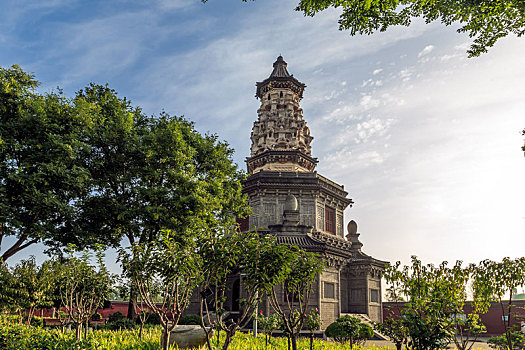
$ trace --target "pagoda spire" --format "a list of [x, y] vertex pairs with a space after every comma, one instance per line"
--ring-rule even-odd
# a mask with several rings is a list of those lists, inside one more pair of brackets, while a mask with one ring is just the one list
[[287, 64], [284, 60], [281, 54], [273, 64], [273, 70], [269, 77], [261, 82], [256, 83], [257, 88], [256, 93], [256, 98], [261, 98], [268, 92], [274, 88], [287, 88], [291, 90], [298, 95], [299, 99], [302, 99], [304, 89], [306, 85], [302, 83], [295, 78], [288, 72], [287, 68]]
[[252, 142], [251, 155], [247, 160], [248, 172], [253, 173], [263, 170], [272, 171], [313, 172], [318, 160], [311, 156], [311, 143], [313, 139], [305, 120], [303, 120], [300, 102], [304, 89], [306, 85], [300, 82], [287, 71], [287, 64], [281, 55], [273, 64], [273, 70], [268, 78], [261, 82], [257, 83], [256, 97], [262, 102], [258, 110], [258, 120], [254, 122], [251, 137]]
[[287, 77], [291, 77], [287, 70], [287, 64], [284, 60], [281, 54], [273, 64], [273, 68], [274, 68], [270, 76], [270, 78], [275, 77], [282, 77], [280, 78]]

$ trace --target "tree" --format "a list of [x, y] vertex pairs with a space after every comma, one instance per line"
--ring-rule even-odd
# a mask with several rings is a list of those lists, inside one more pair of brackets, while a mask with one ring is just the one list
[[183, 312], [189, 304], [192, 293], [202, 281], [202, 260], [196, 252], [197, 248], [197, 241], [190, 237], [184, 240], [179, 237], [172, 235], [170, 231], [164, 231], [160, 241], [147, 243], [133, 246], [133, 252], [128, 254], [125, 250], [121, 250], [123, 265], [126, 272], [133, 282], [141, 297], [148, 307], [159, 317], [163, 332], [162, 348], [168, 350], [170, 334], [177, 324]]
[[414, 0], [392, 0], [388, 1], [376, 0], [363, 1], [359, 0], [300, 0], [295, 10], [303, 12], [307, 16], [313, 16], [320, 12], [329, 8], [341, 8], [342, 12], [339, 18], [339, 30], [349, 30], [351, 35], [362, 34], [370, 35], [377, 31], [385, 31], [392, 26], [409, 26], [414, 18], [420, 17], [428, 23], [438, 20], [446, 26], [456, 23], [460, 24], [459, 33], [468, 33], [470, 37], [475, 39], [467, 52], [470, 57], [478, 56], [483, 53], [487, 52], [487, 48], [492, 47], [498, 40], [512, 33], [520, 37], [525, 33], [525, 3], [520, 0], [457, 0], [453, 1], [439, 0], [434, 1]]
[[270, 343], [271, 345], [271, 339], [274, 331], [279, 328], [279, 316], [276, 314], [272, 314], [266, 317], [261, 309], [257, 316], [257, 320], [260, 327], [263, 331], [265, 335], [265, 347]]
[[382, 323], [375, 323], [374, 327], [377, 331], [386, 336], [395, 344], [397, 350], [401, 350], [403, 345], [407, 343], [408, 331], [403, 323], [403, 319], [390, 313], [385, 319]]
[[413, 255], [411, 266], [401, 267], [399, 262], [388, 267], [384, 274], [386, 282], [390, 284], [393, 291], [401, 291], [408, 301], [401, 312], [402, 316], [400, 320], [407, 331], [409, 340], [408, 346], [419, 350], [428, 349], [438, 349], [453, 340], [458, 325], [459, 315], [463, 314], [463, 306], [466, 299], [466, 286], [469, 280], [473, 267], [462, 268], [462, 261], [457, 261], [453, 267], [448, 267], [445, 261], [437, 267], [431, 264], [425, 266]]
[[96, 313], [97, 308], [102, 307], [104, 301], [108, 297], [112, 283], [111, 276], [105, 267], [103, 261], [103, 254], [99, 248], [96, 252], [96, 258], [97, 266], [90, 265], [91, 253], [85, 250], [80, 257], [75, 257], [72, 250], [69, 251], [69, 255], [64, 261], [56, 260], [53, 261], [53, 271], [57, 279], [57, 287], [61, 306], [65, 311], [68, 320], [74, 324], [76, 331], [76, 336], [80, 341], [82, 334], [82, 328], [85, 323], [87, 329], [88, 320]]
[[310, 332], [310, 350], [313, 350], [313, 342], [315, 331], [316, 331], [320, 329], [322, 324], [321, 321], [320, 315], [317, 308], [315, 310], [311, 310], [311, 312], [307, 315], [307, 319], [306, 322], [307, 328]]
[[[119, 98], [114, 90], [107, 87], [93, 84], [77, 93], [76, 99], [93, 105], [95, 125], [86, 142], [91, 147], [86, 166], [90, 170], [91, 190], [81, 199], [79, 226], [81, 231], [98, 232], [99, 239], [117, 246], [124, 237], [130, 244], [132, 254], [134, 246], [158, 242], [163, 232], [169, 231], [171, 237], [191, 236], [197, 238], [207, 232], [222, 230], [233, 225], [235, 215], [243, 216], [247, 208], [240, 181], [245, 176], [232, 161], [233, 150], [224, 142], [219, 142], [216, 135], [201, 135], [195, 129], [193, 124], [183, 118], [162, 113], [159, 117], [146, 117], [139, 108], [135, 108], [125, 99]], [[128, 316], [133, 317], [136, 300], [131, 289], [131, 301]]]
[[[201, 253], [204, 258], [204, 282], [201, 288], [201, 317], [206, 316], [209, 327], [224, 331], [226, 335], [223, 350], [228, 348], [236, 332], [245, 327], [252, 318], [257, 309], [257, 305], [265, 293], [269, 292], [275, 285], [281, 282], [287, 277], [289, 263], [293, 257], [288, 246], [278, 244], [273, 236], [265, 235], [261, 236], [255, 232], [238, 232], [232, 231], [225, 234], [211, 235], [201, 243]], [[243, 286], [244, 296], [238, 301], [241, 308], [240, 313], [235, 319], [228, 317], [225, 306], [227, 299], [226, 293], [229, 288], [229, 277], [235, 274], [240, 274], [241, 278], [239, 282]], [[214, 310], [214, 316], [212, 319], [210, 310]], [[208, 339], [208, 348], [211, 349], [211, 345]], [[203, 324], [203, 328], [208, 332]]]
[[[291, 245], [288, 247], [289, 253], [287, 254], [288, 260], [281, 265], [287, 270], [284, 280], [280, 284], [273, 286], [267, 294], [270, 304], [274, 311], [280, 316], [283, 330], [292, 346], [293, 350], [297, 350], [297, 338], [305, 322], [312, 289], [312, 285], [317, 276], [323, 271], [324, 264], [320, 257], [312, 253], [307, 252]], [[283, 306], [281, 300], [284, 300]]]
[[13, 281], [10, 287], [17, 290], [17, 294], [12, 299], [12, 303], [21, 311], [27, 311], [27, 324], [30, 325], [33, 316], [36, 309], [41, 308], [48, 308], [53, 306], [54, 288], [56, 277], [52, 270], [50, 262], [45, 262], [40, 266], [37, 265], [34, 257], [30, 257], [29, 259], [23, 260], [13, 268], [12, 275]]
[[[68, 225], [75, 213], [73, 204], [86, 188], [87, 170], [77, 162], [82, 155], [84, 145], [83, 134], [90, 124], [89, 113], [80, 113], [85, 107], [80, 104], [75, 105], [59, 93], [37, 94], [35, 90], [39, 83], [33, 76], [25, 72], [19, 67], [15, 65], [10, 68], [0, 68], [0, 247], [3, 251], [0, 257], [0, 261], [5, 261], [21, 250], [38, 242], [43, 242], [49, 245], [61, 245], [67, 242], [76, 243], [70, 232]], [[2, 239], [7, 236], [14, 236], [17, 240], [9, 247], [2, 247]]]
[[[487, 305], [487, 308], [491, 300], [498, 302], [501, 308], [507, 344], [508, 349], [513, 349], [515, 338], [513, 334], [513, 321], [515, 318], [515, 311], [512, 302], [512, 298], [517, 288], [525, 285], [525, 258], [511, 259], [507, 257], [500, 262], [496, 262], [488, 260], [482, 261], [474, 271], [473, 285], [474, 297]], [[508, 297], [508, 301], [504, 299]]]

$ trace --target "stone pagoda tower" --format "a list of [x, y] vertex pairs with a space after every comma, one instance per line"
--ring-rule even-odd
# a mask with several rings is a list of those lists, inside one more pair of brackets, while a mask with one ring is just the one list
[[280, 55], [273, 65], [273, 70], [268, 78], [256, 84], [256, 96], [261, 102], [251, 134], [251, 155], [246, 160], [249, 175], [244, 184], [244, 189], [254, 213], [241, 223], [241, 230], [248, 230], [254, 227], [260, 232], [276, 236], [279, 242], [296, 245], [310, 251], [319, 253], [328, 263], [328, 268], [317, 278], [310, 302], [311, 307], [319, 309], [324, 328], [343, 314], [353, 313], [375, 320], [381, 320], [381, 275], [384, 270], [385, 262], [372, 258], [361, 251], [362, 243], [358, 240], [357, 225], [353, 220], [348, 225], [348, 233], [345, 240], [344, 223], [344, 210], [353, 204], [344, 187], [315, 172], [317, 159], [312, 156], [311, 143], [313, 139], [300, 107], [305, 85], [288, 72], [286, 63]]

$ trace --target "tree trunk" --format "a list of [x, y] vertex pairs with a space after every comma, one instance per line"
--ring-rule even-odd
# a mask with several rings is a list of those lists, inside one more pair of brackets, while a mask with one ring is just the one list
[[297, 350], [297, 336], [296, 334], [292, 334], [291, 336], [292, 350]]
[[132, 320], [135, 321], [137, 316], [136, 311], [137, 301], [137, 297], [136, 292], [132, 285], [130, 287], [130, 301], [129, 299], [127, 318]]
[[311, 332], [310, 337], [310, 350], [313, 350], [313, 346], [314, 334], [315, 333]]
[[140, 326], [139, 333], [139, 339], [142, 340], [142, 336], [144, 324], [142, 321]]
[[222, 348], [222, 350], [227, 350], [230, 344], [232, 339], [232, 335], [228, 332], [226, 332], [226, 338]]
[[166, 322], [166, 326], [164, 328], [164, 336], [165, 334], [164, 340], [161, 345], [163, 350], [168, 350], [169, 348], [170, 333], [172, 333], [168, 331], [168, 325]]
[[82, 334], [82, 323], [80, 322], [79, 321], [76, 325], [76, 338], [77, 340], [81, 340]]

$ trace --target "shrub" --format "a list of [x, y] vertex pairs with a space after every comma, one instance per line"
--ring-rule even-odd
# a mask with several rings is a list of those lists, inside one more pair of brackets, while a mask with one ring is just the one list
[[119, 330], [132, 329], [136, 327], [136, 325], [134, 321], [130, 319], [126, 318], [121, 318], [123, 319], [118, 319], [114, 321], [110, 322], [109, 322], [102, 328], [109, 330]]
[[153, 312], [149, 312], [146, 320], [146, 324], [153, 325], [160, 325], [160, 318], [157, 314]]
[[[490, 337], [487, 341], [491, 348], [501, 350], [507, 350], [508, 348], [507, 339], [504, 333], [503, 335]], [[513, 331], [515, 332], [511, 332], [511, 337], [513, 345], [513, 350], [524, 349], [525, 347], [524, 337], [522, 333], [518, 331]]]
[[126, 317], [119, 311], [118, 311], [114, 313], [110, 315], [109, 315], [108, 319], [108, 323], [118, 321], [123, 319]]
[[199, 315], [193, 314], [188, 314], [183, 316], [179, 319], [178, 325], [201, 325], [201, 318]]
[[335, 340], [339, 342], [344, 343], [349, 341], [352, 345], [360, 343], [373, 336], [373, 331], [371, 327], [367, 324], [363, 323], [357, 318], [349, 316], [344, 316], [335, 320], [337, 321], [329, 325], [325, 331], [326, 336]]

